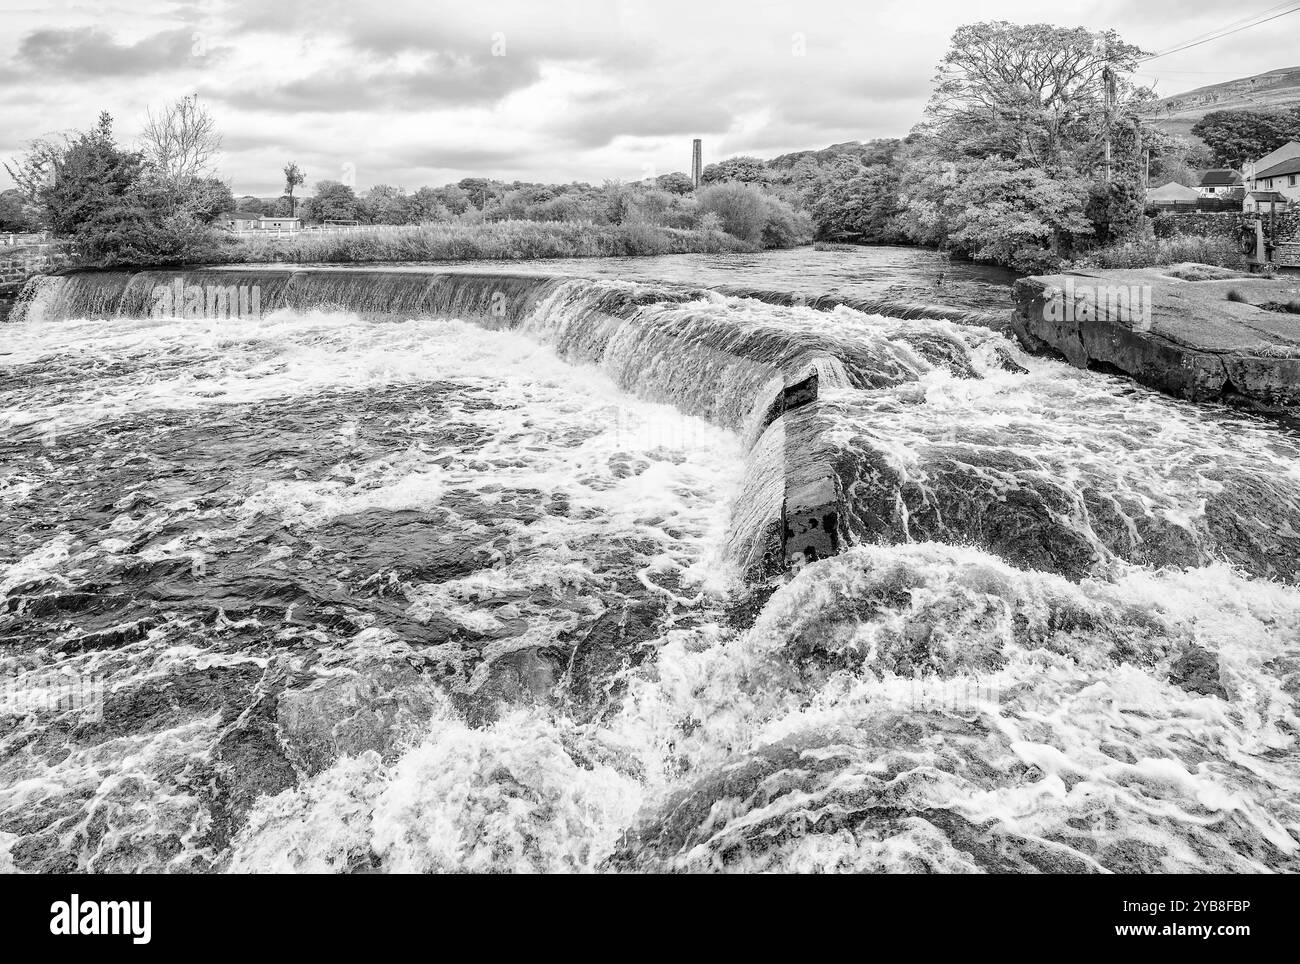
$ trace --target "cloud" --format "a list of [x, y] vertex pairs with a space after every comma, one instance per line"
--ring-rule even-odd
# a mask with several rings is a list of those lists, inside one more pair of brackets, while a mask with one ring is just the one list
[[382, 65], [323, 67], [308, 75], [270, 86], [249, 86], [230, 89], [210, 85], [204, 92], [209, 96], [245, 110], [263, 112], [411, 111], [437, 107], [480, 106], [494, 104], [514, 91], [524, 89], [540, 80], [539, 65], [524, 59], [494, 57], [487, 53], [478, 54], [435, 52], [425, 56], [422, 63], [414, 68]]
[[44, 72], [59, 78], [137, 77], [172, 71], [185, 67], [208, 66], [225, 52], [223, 47], [207, 48], [202, 35], [187, 27], [158, 32], [133, 43], [118, 43], [111, 34], [96, 27], [38, 29], [26, 35], [20, 42], [15, 60], [23, 68]]
[[594, 109], [572, 108], [554, 128], [555, 134], [582, 148], [604, 147], [620, 137], [696, 136], [721, 133], [730, 127], [734, 118], [732, 112], [722, 105], [669, 95], [652, 97], [642, 96], [614, 98]]

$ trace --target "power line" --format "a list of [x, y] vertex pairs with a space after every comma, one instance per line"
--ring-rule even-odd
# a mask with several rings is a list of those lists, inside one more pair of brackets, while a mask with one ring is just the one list
[[[1210, 39], [1221, 32], [1248, 23], [1291, 4], [1295, 0], [1285, 0], [1271, 7], [1254, 14], [1246, 16], [1192, 37], [1175, 46], [1181, 46], [1206, 39]], [[1156, 56], [1164, 56], [1163, 53]]]
[[[1260, 25], [1300, 11], [1300, 5], [1271, 16], [1235, 27], [1202, 39], [1196, 40], [1140, 60], [1139, 63], [1145, 63], [1157, 59], [1220, 39], [1252, 27]], [[1262, 12], [1266, 13], [1277, 8], [1274, 7]]]

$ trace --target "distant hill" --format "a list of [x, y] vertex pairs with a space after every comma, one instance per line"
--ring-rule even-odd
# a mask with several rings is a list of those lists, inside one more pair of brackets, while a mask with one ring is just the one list
[[888, 161], [897, 149], [899, 140], [882, 138], [866, 142], [853, 141], [837, 144], [818, 150], [806, 150], [780, 155], [766, 162], [767, 168], [780, 170], [793, 168], [800, 160], [809, 159], [820, 167], [842, 156], [854, 157], [864, 164], [883, 163]]
[[1275, 70], [1249, 77], [1207, 86], [1159, 100], [1152, 107], [1148, 115], [1156, 126], [1169, 132], [1182, 135], [1190, 135], [1191, 127], [1207, 113], [1219, 110], [1242, 110], [1267, 111], [1300, 107], [1300, 66]]

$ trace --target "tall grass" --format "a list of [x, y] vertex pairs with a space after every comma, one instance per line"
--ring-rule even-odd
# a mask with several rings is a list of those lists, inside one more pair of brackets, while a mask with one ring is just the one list
[[1167, 238], [1144, 238], [1097, 249], [1075, 263], [1076, 267], [1103, 268], [1127, 268], [1160, 267], [1188, 262], [1204, 264], [1233, 269], [1242, 269], [1245, 265], [1244, 257], [1235, 244], [1226, 239], [1182, 236]]
[[706, 253], [753, 252], [757, 247], [718, 230], [692, 230], [668, 228], [639, 223], [614, 225], [566, 222], [501, 221], [485, 223], [437, 223], [335, 233], [303, 232], [287, 237], [244, 237], [233, 241], [226, 256], [229, 261], [254, 263], [261, 262], [332, 263], [465, 260], [502, 260], [653, 255], [702, 252]]

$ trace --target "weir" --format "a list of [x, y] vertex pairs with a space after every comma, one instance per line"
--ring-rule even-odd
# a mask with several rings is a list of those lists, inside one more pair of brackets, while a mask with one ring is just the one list
[[566, 361], [600, 367], [623, 389], [643, 399], [672, 404], [681, 412], [738, 432], [746, 442], [748, 484], [737, 505], [728, 546], [750, 581], [759, 581], [835, 553], [845, 542], [837, 481], [821, 441], [822, 422], [817, 415], [820, 385], [852, 382], [841, 362], [824, 354], [826, 346], [800, 332], [764, 326], [745, 328], [692, 309], [708, 292], [677, 287], [504, 273], [382, 271], [338, 269], [260, 270], [236, 267], [129, 272], [86, 272], [36, 278], [27, 285], [13, 313], [12, 321], [53, 322], [68, 318], [221, 317], [265, 316], [284, 309], [349, 311], [366, 318], [462, 320], [488, 328], [518, 330], [548, 344]]

